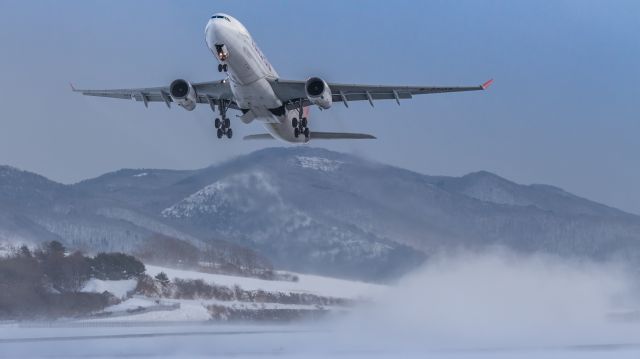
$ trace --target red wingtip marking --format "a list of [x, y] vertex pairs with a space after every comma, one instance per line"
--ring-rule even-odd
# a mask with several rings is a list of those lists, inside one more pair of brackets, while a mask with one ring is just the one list
[[489, 80], [485, 82], [485, 83], [481, 85], [482, 89], [485, 90], [492, 84], [494, 80], [492, 79]]

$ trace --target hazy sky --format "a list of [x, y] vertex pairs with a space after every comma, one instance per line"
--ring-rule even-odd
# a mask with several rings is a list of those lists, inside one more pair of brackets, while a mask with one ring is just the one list
[[205, 105], [192, 112], [153, 103], [148, 110], [139, 102], [84, 97], [70, 92], [68, 82], [84, 88], [110, 88], [167, 85], [177, 77], [198, 81], [220, 79], [216, 62], [204, 43], [204, 26], [213, 12], [228, 12], [243, 22], [283, 78], [302, 79], [318, 74], [328, 81], [382, 84], [475, 85], [495, 77], [495, 84], [489, 92], [419, 96], [398, 106], [392, 101], [377, 104], [374, 110], [366, 103], [353, 104], [347, 111], [340, 103], [328, 112], [313, 110], [312, 129], [365, 132], [377, 135], [380, 140], [342, 143], [317, 142], [313, 145], [344, 151], [429, 174], [461, 175], [475, 170], [488, 170], [522, 183], [549, 183], [574, 193], [640, 214], [640, 140], [640, 1], [321, 1], [27, 1], [0, 0], [0, 162], [36, 172], [67, 183], [125, 167], [198, 168], [280, 142], [242, 142], [242, 135], [264, 132], [259, 124], [234, 124], [235, 139], [217, 141], [212, 123], [214, 115]]

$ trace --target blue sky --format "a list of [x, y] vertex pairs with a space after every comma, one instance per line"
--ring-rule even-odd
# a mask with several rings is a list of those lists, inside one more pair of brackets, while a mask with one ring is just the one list
[[22, 1], [4, 0], [0, 2], [0, 99], [0, 163], [35, 171], [64, 182], [72, 182], [124, 167], [198, 168], [277, 143], [240, 141], [241, 135], [263, 132], [258, 124], [234, 126], [235, 140], [217, 141], [212, 124], [213, 114], [204, 106], [191, 113], [157, 104], [148, 109], [136, 102], [81, 97], [69, 92], [68, 81], [87, 88], [111, 88], [165, 85], [180, 77], [195, 81], [219, 79], [216, 62], [205, 45], [203, 31], [210, 14], [225, 11], [242, 21], [283, 78], [302, 79], [318, 74], [328, 81], [381, 84], [474, 85], [493, 77], [496, 82], [489, 92], [421, 96], [397, 106], [393, 101], [377, 104], [374, 110], [367, 104], [353, 104], [348, 110], [339, 104], [329, 111], [313, 110], [312, 129], [374, 133], [380, 140], [369, 142], [318, 143], [314, 145], [348, 152], [429, 174], [459, 175], [485, 169], [522, 183], [549, 183], [574, 193], [640, 214], [640, 165], [640, 90], [640, 1], [321, 1]]

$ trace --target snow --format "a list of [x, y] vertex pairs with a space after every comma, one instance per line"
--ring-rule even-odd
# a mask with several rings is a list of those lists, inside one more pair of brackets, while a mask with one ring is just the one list
[[150, 265], [146, 265], [147, 273], [152, 276], [162, 272], [166, 273], [169, 278], [192, 279], [201, 279], [207, 282], [230, 287], [237, 285], [246, 290], [262, 290], [272, 292], [295, 293], [305, 293], [332, 297], [353, 299], [364, 298], [369, 298], [378, 294], [386, 290], [386, 286], [369, 283], [339, 279], [314, 275], [291, 273], [299, 278], [298, 282], [264, 280], [255, 278], [241, 277], [218, 274], [203, 273], [199, 272], [174, 269]]
[[[271, 310], [280, 309], [300, 310], [317, 309], [317, 305], [294, 304], [272, 303], [245, 302], [236, 300], [228, 301], [213, 299], [197, 299], [193, 300], [185, 299], [174, 299], [166, 298], [158, 299], [139, 296], [135, 296], [115, 305], [104, 308], [104, 312], [109, 312], [114, 313], [125, 312], [135, 310], [142, 308], [151, 308], [158, 305], [168, 306], [176, 304], [180, 304], [180, 309], [194, 305], [200, 305], [204, 307], [214, 305], [227, 307], [235, 309], [252, 310], [258, 310], [267, 309]], [[344, 307], [322, 306], [325, 309], [344, 309]]]
[[126, 297], [128, 293], [134, 290], [137, 284], [137, 280], [133, 279], [112, 281], [108, 280], [101, 280], [93, 278], [86, 283], [84, 287], [81, 291], [84, 292], [90, 292], [101, 293], [107, 291], [111, 293], [118, 298], [122, 298]]
[[[252, 310], [275, 309], [314, 310], [319, 308], [315, 305], [241, 302], [236, 300], [232, 301], [223, 301], [215, 299], [196, 299], [192, 300], [163, 298], [159, 299], [140, 296], [135, 296], [125, 299], [126, 295], [136, 287], [136, 280], [112, 281], [107, 281], [91, 279], [82, 291], [87, 292], [99, 292], [108, 291], [123, 299], [121, 303], [107, 307], [104, 312], [112, 313], [112, 316], [90, 319], [89, 322], [188, 322], [207, 321], [212, 318], [206, 307], [213, 305], [223, 306], [235, 309]], [[262, 290], [270, 292], [291, 293], [306, 293], [329, 297], [356, 299], [369, 298], [385, 290], [386, 286], [312, 275], [289, 273], [299, 278], [298, 282], [284, 281], [273, 281], [251, 278], [174, 269], [146, 264], [147, 274], [154, 276], [161, 272], [166, 273], [169, 278], [192, 279], [201, 279], [208, 283], [230, 287], [239, 286], [245, 290]], [[322, 306], [327, 310], [342, 310], [342, 307]], [[127, 313], [142, 308], [147, 309], [142, 313]], [[172, 306], [178, 304], [179, 306], [172, 309]]]
[[125, 300], [119, 304], [110, 306], [104, 309], [105, 312], [124, 312], [141, 308], [145, 308], [153, 306], [157, 304], [154, 299], [138, 296], [136, 296]]
[[[124, 316], [118, 316], [110, 318], [103, 318], [91, 320], [91, 322], [176, 322], [207, 321], [211, 319], [211, 316], [206, 308], [200, 302], [191, 300], [185, 300], [177, 301], [170, 301], [173, 302], [180, 302], [180, 308], [173, 310], [165, 310], [151, 311], [143, 313]], [[143, 302], [144, 299], [140, 299], [137, 303], [148, 307], [150, 306], [148, 302]]]
[[466, 189], [462, 193], [470, 197], [486, 202], [508, 205], [519, 206], [526, 206], [532, 203], [519, 198], [505, 189], [491, 186], [486, 186], [480, 183], [476, 185]]
[[[161, 300], [162, 304], [179, 303], [181, 308], [171, 311], [151, 311], [130, 316], [48, 323], [0, 323], [0, 357], [18, 358], [29, 357], [77, 358], [81, 357], [174, 358], [210, 357], [261, 358], [482, 358], [640, 358], [640, 321], [611, 321], [602, 315], [624, 303], [626, 275], [609, 266], [594, 268], [583, 263], [571, 265], [564, 261], [556, 263], [553, 259], [491, 256], [475, 259], [475, 254], [433, 260], [424, 268], [403, 279], [386, 295], [343, 315], [328, 316], [326, 320], [283, 325], [231, 324], [209, 321], [206, 306], [212, 300]], [[173, 275], [179, 274], [213, 278], [220, 276], [150, 266], [150, 271], [163, 270]], [[146, 300], [135, 297], [122, 303], [122, 307], [150, 304]], [[318, 283], [302, 276], [301, 283], [309, 285]], [[634, 291], [629, 293], [634, 304], [637, 297]], [[244, 304], [230, 301], [229, 306]], [[244, 278], [232, 277], [245, 283]], [[246, 309], [255, 305], [247, 302]], [[323, 278], [334, 283], [335, 279]]]
[[140, 173], [138, 174], [132, 176], [134, 177], [144, 177], [148, 175], [148, 173], [146, 172], [142, 172], [144, 173]]
[[291, 310], [316, 310], [320, 308], [324, 310], [346, 310], [346, 308], [342, 306], [331, 306], [307, 304], [288, 304], [278, 303], [258, 302], [226, 301], [209, 299], [207, 300], [201, 300], [200, 303], [206, 306], [216, 305], [217, 306], [222, 306], [238, 310], [284, 310], [282, 309]]
[[300, 156], [296, 156], [296, 159], [300, 167], [310, 169], [328, 172], [334, 171], [340, 168], [340, 167], [344, 162], [340, 161], [332, 160], [325, 158], [318, 157]]
[[470, 185], [463, 189], [462, 193], [470, 197], [486, 202], [498, 204], [518, 206], [529, 206], [531, 202], [523, 198], [519, 190], [511, 183], [493, 174], [486, 172], [481, 172], [468, 175], [462, 178], [474, 177]]
[[[137, 296], [128, 299], [119, 304], [105, 308], [103, 312], [112, 313], [112, 316], [89, 319], [84, 319], [83, 322], [99, 323], [104, 322], [190, 322], [208, 321], [211, 320], [211, 316], [207, 309], [208, 306], [221, 306], [237, 310], [316, 310], [321, 307], [314, 305], [271, 303], [263, 303], [232, 301], [224, 301], [212, 299], [197, 299], [193, 300], [183, 299], [175, 299], [163, 298], [159, 300]], [[344, 307], [322, 306], [321, 308], [325, 310], [344, 310]], [[134, 311], [140, 309], [146, 309], [143, 313], [131, 313], [128, 311]], [[176, 304], [180, 306], [176, 308], [169, 307]], [[165, 306], [158, 309], [158, 305]]]
[[179, 202], [161, 212], [162, 216], [166, 217], [183, 218], [190, 217], [196, 214], [217, 214], [223, 207], [235, 205], [241, 207], [245, 207], [255, 205], [251, 199], [246, 197], [245, 189], [250, 188], [266, 195], [276, 196], [279, 201], [279, 190], [272, 182], [266, 173], [259, 171], [254, 171], [250, 172], [237, 174], [215, 182], [190, 195]]

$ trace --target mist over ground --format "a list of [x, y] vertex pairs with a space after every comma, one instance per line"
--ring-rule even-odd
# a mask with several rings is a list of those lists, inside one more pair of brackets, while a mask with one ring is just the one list
[[596, 263], [542, 255], [522, 255], [499, 249], [479, 253], [467, 252], [440, 255], [418, 270], [408, 275], [372, 304], [337, 322], [336, 338], [346, 347], [359, 348], [364, 351], [417, 353], [434, 351], [543, 349], [588, 346], [614, 346], [640, 343], [640, 324], [630, 320], [638, 307], [637, 281], [628, 269], [613, 263]]

